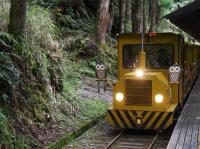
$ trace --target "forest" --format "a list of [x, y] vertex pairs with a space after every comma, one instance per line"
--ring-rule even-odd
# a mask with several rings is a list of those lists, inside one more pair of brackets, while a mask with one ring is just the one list
[[[94, 122], [104, 115], [111, 102], [108, 100], [102, 100], [100, 95], [90, 96], [84, 96], [80, 93], [82, 89], [87, 91], [88, 88], [96, 88], [87, 94], [92, 94], [97, 92], [97, 85], [95, 71], [96, 64], [102, 63], [106, 64], [108, 76], [107, 88], [109, 95], [116, 81], [117, 75], [117, 40], [118, 34], [127, 33], [139, 33], [160, 32], [171, 32], [182, 33], [182, 31], [171, 24], [162, 17], [167, 14], [191, 2], [193, 0], [0, 0], [0, 149], [23, 149], [53, 148], [56, 141], [60, 139], [85, 125], [89, 125]], [[66, 144], [61, 141], [60, 148]], [[71, 140], [76, 134], [67, 139]]]

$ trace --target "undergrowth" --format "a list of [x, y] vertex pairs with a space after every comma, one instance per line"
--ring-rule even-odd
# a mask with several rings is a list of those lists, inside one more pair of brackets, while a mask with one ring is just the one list
[[33, 46], [37, 45], [38, 46], [43, 47], [46, 49], [54, 49], [59, 48], [59, 43], [55, 40], [59, 38], [59, 36], [60, 32], [58, 28], [54, 23], [53, 19], [54, 17], [52, 13], [51, 13], [49, 9], [44, 8], [37, 6], [32, 6], [31, 8], [30, 6], [27, 16], [27, 25], [26, 29], [27, 41]]
[[1, 133], [0, 138], [0, 146], [1, 148], [5, 148], [7, 147], [11, 149], [28, 149], [29, 147], [27, 146], [22, 138], [16, 137], [10, 129], [8, 123], [6, 116], [0, 111], [0, 135]]
[[[105, 63], [108, 69], [109, 77], [116, 75], [117, 60], [117, 51], [107, 45], [100, 46], [95, 43], [94, 36], [94, 32], [95, 22], [93, 17], [82, 18], [68, 9], [69, 14], [63, 14], [53, 10], [33, 4], [28, 7], [27, 18], [27, 23], [24, 41], [20, 44], [14, 40], [12, 36], [4, 32], [0, 32], [0, 108], [3, 108], [10, 112], [4, 113], [0, 111], [0, 147], [13, 149], [34, 148], [38, 147], [39, 140], [34, 140], [35, 128], [53, 121], [63, 124], [75, 125], [77, 127], [83, 122], [92, 119], [105, 112], [109, 105], [101, 100], [81, 99], [77, 94], [77, 89], [80, 88], [84, 80], [88, 77], [95, 78], [95, 65], [98, 63]], [[0, 14], [0, 29], [5, 32], [8, 22], [8, 11], [4, 11], [10, 6], [9, 1], [0, 0]], [[110, 46], [114, 46], [114, 42], [112, 42]]]

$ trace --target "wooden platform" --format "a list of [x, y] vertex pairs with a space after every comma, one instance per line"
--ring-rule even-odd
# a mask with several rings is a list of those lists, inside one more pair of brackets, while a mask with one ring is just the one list
[[198, 144], [200, 143], [199, 139], [200, 129], [200, 76], [197, 80], [195, 85], [185, 105], [181, 114], [175, 127], [169, 142], [167, 149], [197, 149], [200, 147]]

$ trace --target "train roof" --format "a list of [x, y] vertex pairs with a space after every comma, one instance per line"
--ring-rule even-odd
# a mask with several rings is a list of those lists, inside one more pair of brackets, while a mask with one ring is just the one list
[[200, 47], [200, 45], [192, 43], [186, 42], [185, 45], [187, 46], [196, 47]]
[[[173, 37], [177, 37], [178, 36], [183, 38], [184, 40], [184, 36], [182, 34], [173, 32], [154, 32], [150, 33], [145, 33], [144, 37], [145, 36], [146, 39], [149, 35], [149, 37], [170, 37], [168, 36]], [[141, 38], [141, 33], [122, 33], [118, 35], [120, 36], [119, 37], [120, 39], [125, 38], [130, 38], [134, 37]]]
[[[154, 32], [151, 34], [156, 34], [152, 36], [158, 36], [156, 35], [161, 36], [163, 35], [168, 36], [182, 36], [182, 34], [173, 32]], [[121, 37], [126, 37], [129, 36], [127, 37], [136, 36], [141, 36], [141, 33], [122, 33], [118, 35]], [[149, 36], [147, 35], [151, 36], [150, 33], [145, 33], [145, 36]]]
[[[185, 45], [196, 47], [199, 47], [200, 45], [200, 44], [198, 41], [196, 44], [195, 40], [187, 41], [185, 39], [183, 35], [184, 34], [172, 32], [165, 32], [159, 33], [161, 32], [156, 32], [154, 36], [164, 36], [169, 37], [169, 36], [173, 37], [177, 36], [176, 37], [178, 36], [183, 38], [185, 42]], [[119, 38], [123, 39], [124, 38], [132, 38], [133, 36], [138, 38], [142, 36], [141, 35], [140, 33], [121, 33], [123, 34], [119, 34]], [[147, 33], [145, 33], [145, 38], [148, 36], [150, 35]]]
[[165, 16], [163, 17], [169, 20], [172, 23], [183, 30], [184, 31], [190, 35], [198, 41], [200, 41], [200, 1], [198, 0], [197, 0], [193, 2]]

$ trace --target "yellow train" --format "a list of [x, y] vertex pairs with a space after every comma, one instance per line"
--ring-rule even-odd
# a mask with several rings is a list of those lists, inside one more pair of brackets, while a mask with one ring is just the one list
[[114, 127], [120, 128], [154, 130], [159, 130], [168, 128], [174, 122], [174, 115], [177, 110], [182, 107], [187, 96], [190, 91], [195, 80], [198, 74], [200, 61], [199, 59], [200, 51], [199, 53], [200, 46], [193, 44], [186, 43], [181, 35], [173, 33], [154, 33], [153, 35], [145, 34], [144, 39], [144, 46], [141, 51], [141, 34], [123, 34], [119, 35], [118, 44], [118, 75], [119, 79], [117, 84], [114, 88], [113, 95], [113, 105], [107, 112], [107, 122]]

